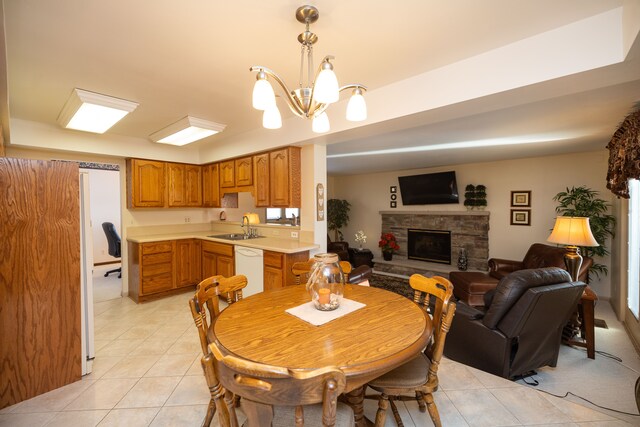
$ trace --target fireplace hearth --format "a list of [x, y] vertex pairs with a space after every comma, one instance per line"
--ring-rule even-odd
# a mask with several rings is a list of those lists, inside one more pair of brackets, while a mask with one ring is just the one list
[[435, 230], [413, 229], [407, 229], [407, 253], [408, 259], [418, 260], [446, 264], [451, 264], [451, 231]]

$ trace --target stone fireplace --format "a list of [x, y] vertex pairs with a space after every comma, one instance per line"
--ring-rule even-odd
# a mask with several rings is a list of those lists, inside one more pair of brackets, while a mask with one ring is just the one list
[[407, 251], [408, 259], [447, 264], [451, 264], [451, 231], [435, 230], [407, 229]]
[[[401, 250], [395, 253], [391, 261], [384, 261], [379, 253], [374, 260], [376, 271], [408, 276], [415, 273], [448, 277], [448, 272], [457, 270], [457, 261], [460, 249], [464, 248], [467, 252], [468, 270], [487, 271], [488, 249], [489, 211], [405, 211], [395, 210], [393, 211], [381, 211], [382, 221], [382, 233], [394, 233]], [[434, 240], [425, 242], [421, 240], [425, 235]], [[442, 253], [436, 256], [432, 255], [434, 251]], [[425, 248], [427, 252], [420, 252]]]

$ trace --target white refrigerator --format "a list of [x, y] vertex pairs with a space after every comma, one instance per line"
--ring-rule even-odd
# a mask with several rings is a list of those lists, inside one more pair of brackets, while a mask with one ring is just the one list
[[93, 289], [93, 244], [91, 224], [89, 190], [89, 174], [85, 172], [80, 172], [80, 242], [81, 248], [80, 252], [81, 262], [81, 328], [82, 342], [81, 346], [82, 352], [81, 356], [82, 364], [82, 375], [86, 375], [92, 372], [92, 365], [95, 355], [94, 332]]

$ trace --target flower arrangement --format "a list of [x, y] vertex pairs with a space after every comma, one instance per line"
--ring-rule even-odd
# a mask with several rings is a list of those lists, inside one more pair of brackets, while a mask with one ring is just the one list
[[395, 236], [391, 233], [382, 233], [378, 245], [382, 250], [383, 253], [386, 252], [392, 253], [400, 249], [399, 245], [397, 243]]
[[360, 247], [361, 249], [364, 242], [365, 244], [366, 242], [367, 237], [365, 234], [363, 230], [358, 230], [355, 235], [355, 241], [359, 243]]

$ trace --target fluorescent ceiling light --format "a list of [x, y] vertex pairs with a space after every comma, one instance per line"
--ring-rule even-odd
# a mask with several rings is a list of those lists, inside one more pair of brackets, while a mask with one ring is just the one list
[[104, 133], [125, 116], [137, 108], [138, 103], [133, 102], [100, 94], [76, 88], [75, 87], [59, 115], [58, 120], [59, 124], [65, 128], [96, 133]]
[[153, 142], [182, 146], [218, 133], [224, 130], [226, 126], [225, 125], [188, 116], [151, 135], [150, 138]]
[[449, 149], [476, 148], [482, 147], [499, 146], [527, 144], [551, 142], [569, 139], [576, 135], [552, 135], [528, 136], [501, 138], [457, 142], [420, 146], [407, 147], [347, 153], [328, 155], [325, 158], [337, 158], [363, 156], [419, 152]]

